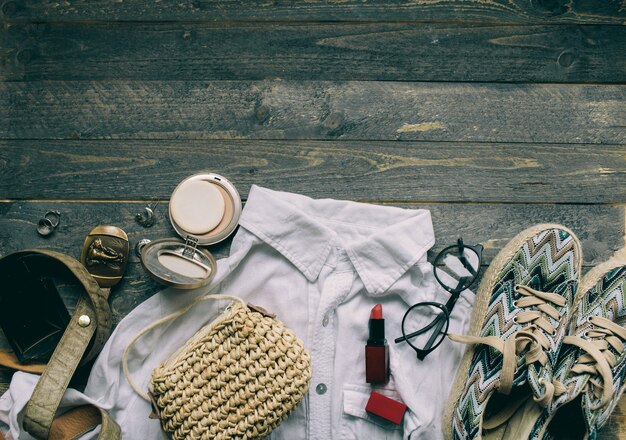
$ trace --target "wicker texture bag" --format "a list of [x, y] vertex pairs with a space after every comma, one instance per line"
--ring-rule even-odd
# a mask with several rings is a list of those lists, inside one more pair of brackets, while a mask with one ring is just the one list
[[[266, 437], [286, 418], [308, 391], [311, 375], [310, 357], [299, 338], [280, 321], [263, 309], [247, 304], [239, 298], [223, 295], [205, 295], [184, 308], [156, 322], [142, 331], [131, 342], [124, 353], [123, 366], [129, 382], [138, 394], [151, 401], [155, 414], [160, 418], [163, 429], [175, 439], [253, 439]], [[130, 378], [127, 365], [128, 352], [135, 341], [148, 331], [183, 314], [196, 304], [207, 299], [230, 299], [234, 302], [215, 320], [201, 329], [183, 346], [153, 371], [148, 395], [138, 389]]]

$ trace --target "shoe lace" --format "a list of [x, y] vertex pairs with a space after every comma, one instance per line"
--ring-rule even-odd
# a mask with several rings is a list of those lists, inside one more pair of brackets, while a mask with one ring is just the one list
[[[527, 366], [537, 362], [544, 366], [549, 362], [547, 352], [551, 346], [546, 334], [556, 337], [557, 331], [547, 317], [559, 320], [560, 314], [556, 307], [565, 307], [566, 299], [561, 295], [555, 293], [540, 291], [524, 285], [516, 285], [514, 289], [521, 297], [513, 303], [520, 310], [513, 320], [518, 324], [530, 324], [505, 339], [495, 336], [478, 337], [470, 336], [450, 335], [451, 340], [468, 344], [485, 344], [501, 352], [503, 357], [503, 363], [498, 391], [503, 394], [510, 394], [512, 389], [515, 371], [517, 367], [517, 355], [528, 348], [525, 358], [525, 362]], [[554, 394], [555, 387], [551, 382], [541, 381], [546, 390], [542, 396], [533, 396], [534, 400], [540, 405], [545, 406], [550, 402]]]
[[[570, 370], [574, 374], [587, 374], [592, 375], [583, 389], [588, 389], [589, 384], [593, 385], [592, 392], [599, 402], [590, 408], [594, 410], [606, 406], [611, 400], [614, 392], [612, 370], [619, 360], [613, 351], [621, 355], [626, 348], [622, 341], [626, 341], [626, 329], [609, 319], [599, 316], [590, 316], [587, 321], [593, 326], [585, 332], [584, 338], [579, 336], [565, 336], [563, 343], [576, 346], [583, 350], [585, 354], [581, 355]], [[567, 392], [565, 385], [556, 379], [552, 381], [557, 396]]]

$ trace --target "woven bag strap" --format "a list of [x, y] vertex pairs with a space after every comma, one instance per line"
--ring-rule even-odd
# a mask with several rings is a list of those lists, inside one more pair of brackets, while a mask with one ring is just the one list
[[207, 294], [207, 295], [199, 297], [186, 306], [158, 320], [142, 329], [128, 344], [123, 354], [122, 361], [123, 369], [125, 377], [135, 392], [149, 403], [151, 400], [148, 394], [143, 392], [134, 382], [128, 367], [128, 357], [133, 345], [135, 344], [137, 340], [152, 330], [158, 327], [183, 315], [199, 303], [209, 300], [229, 300], [240, 303], [245, 306], [247, 304], [240, 298], [235, 296], [218, 294]]

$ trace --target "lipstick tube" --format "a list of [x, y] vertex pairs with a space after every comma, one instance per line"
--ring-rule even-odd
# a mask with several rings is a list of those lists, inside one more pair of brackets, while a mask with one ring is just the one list
[[389, 370], [389, 351], [385, 335], [385, 329], [382, 308], [382, 304], [376, 304], [371, 311], [369, 323], [369, 337], [365, 349], [366, 371], [366, 382], [372, 384], [386, 384], [389, 380], [390, 371]]

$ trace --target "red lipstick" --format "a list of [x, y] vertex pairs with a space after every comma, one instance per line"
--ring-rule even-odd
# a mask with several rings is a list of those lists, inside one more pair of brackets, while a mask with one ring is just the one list
[[371, 311], [369, 323], [369, 337], [365, 349], [366, 371], [366, 382], [373, 384], [386, 384], [389, 380], [389, 354], [387, 342], [385, 338], [385, 331], [382, 306], [381, 304], [376, 304]]
[[[382, 309], [382, 305], [380, 304], [376, 304], [371, 311], [370, 315], [370, 319], [374, 319], [379, 320], [383, 319]], [[383, 337], [384, 339], [384, 334]]]

